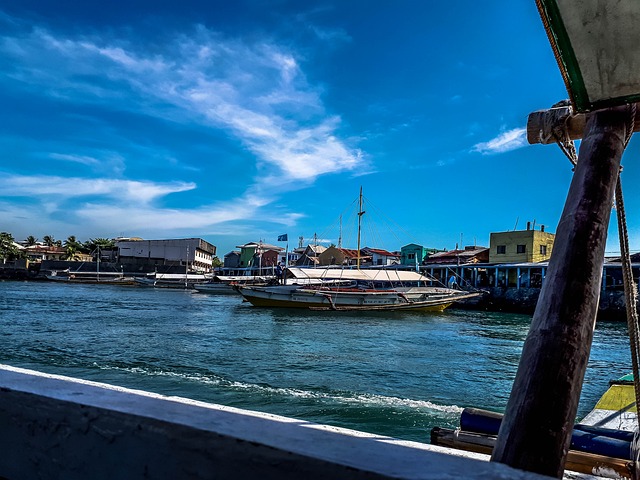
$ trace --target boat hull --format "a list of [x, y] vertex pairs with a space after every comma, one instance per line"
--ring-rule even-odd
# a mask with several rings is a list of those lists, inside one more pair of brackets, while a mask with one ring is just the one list
[[453, 303], [464, 298], [469, 298], [477, 295], [463, 292], [447, 293], [442, 290], [432, 292], [432, 297], [424, 290], [418, 291], [409, 289], [405, 291], [388, 290], [374, 291], [369, 291], [342, 289], [315, 289], [282, 286], [278, 287], [238, 287], [239, 291], [248, 302], [257, 307], [294, 308], [304, 308], [318, 310], [333, 310], [338, 311], [361, 310], [407, 310], [429, 312], [443, 311]]

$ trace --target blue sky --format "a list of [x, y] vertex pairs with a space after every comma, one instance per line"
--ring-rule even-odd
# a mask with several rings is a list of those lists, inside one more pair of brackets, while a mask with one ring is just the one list
[[[23, 0], [0, 4], [0, 229], [22, 239], [29, 235], [79, 238], [129, 236], [156, 238], [202, 237], [217, 246], [220, 257], [240, 243], [262, 240], [275, 245], [278, 235], [287, 233], [292, 244], [313, 242], [314, 233], [321, 241], [338, 243], [341, 214], [343, 247], [356, 248], [352, 207], [362, 185], [367, 209], [364, 245], [395, 250], [413, 241], [435, 248], [453, 249], [457, 243], [488, 245], [490, 232], [524, 228], [528, 220], [555, 232], [572, 175], [571, 165], [556, 146], [527, 145], [524, 131], [528, 114], [568, 97], [533, 1], [500, 2], [455, 1], [445, 2], [359, 0], [347, 1], [246, 1], [116, 2]], [[637, 227], [638, 195], [626, 188], [632, 250], [640, 250], [640, 232]], [[637, 149], [633, 140], [624, 157], [623, 185], [638, 183]], [[617, 234], [612, 220], [607, 251], [617, 251]]]

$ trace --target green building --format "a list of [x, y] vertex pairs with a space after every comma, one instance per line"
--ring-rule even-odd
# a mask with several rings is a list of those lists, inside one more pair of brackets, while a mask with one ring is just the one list
[[429, 255], [435, 253], [439, 251], [438, 249], [428, 248], [421, 245], [411, 243], [402, 247], [401, 248], [400, 263], [403, 265], [407, 265], [412, 266], [418, 264], [422, 264], [423, 261], [427, 259]]

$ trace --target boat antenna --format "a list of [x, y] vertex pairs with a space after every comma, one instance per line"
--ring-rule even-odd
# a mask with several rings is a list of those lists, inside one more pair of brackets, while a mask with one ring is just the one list
[[360, 252], [361, 230], [361, 225], [362, 217], [366, 212], [362, 210], [363, 204], [362, 186], [360, 187], [359, 200], [358, 222], [357, 243], [357, 269], [360, 270]]
[[342, 248], [342, 215], [340, 215], [339, 220], [339, 233], [338, 244], [338, 248]]

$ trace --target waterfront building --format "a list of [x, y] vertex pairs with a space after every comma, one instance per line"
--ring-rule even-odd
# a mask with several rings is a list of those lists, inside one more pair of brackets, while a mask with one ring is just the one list
[[240, 260], [241, 256], [240, 251], [236, 251], [234, 250], [224, 255], [223, 264], [224, 269], [235, 269], [240, 268]]
[[487, 263], [489, 260], [489, 248], [481, 246], [466, 246], [462, 249], [456, 249], [449, 251], [438, 252], [430, 254], [427, 260], [428, 264], [442, 264], [455, 265], [466, 264]]
[[[25, 247], [21, 247], [22, 251], [25, 253], [30, 262], [39, 263], [48, 260], [64, 260], [66, 255], [66, 251], [63, 247], [55, 246], [50, 246], [37, 244]], [[90, 255], [88, 261], [92, 261]]]
[[400, 256], [398, 255], [383, 249], [379, 249], [375, 248], [366, 247], [362, 249], [362, 253], [367, 256], [371, 256], [372, 260], [372, 265], [377, 266], [386, 266], [395, 265], [399, 264], [400, 260]]
[[312, 244], [306, 246], [294, 265], [298, 266], [315, 266], [319, 264], [319, 255], [324, 252], [327, 248], [323, 246], [319, 245], [310, 245]]
[[[343, 265], [347, 266], [356, 265], [358, 261], [359, 254], [358, 250], [352, 249], [339, 248], [335, 246], [330, 246], [323, 252], [318, 255], [318, 263], [323, 266], [338, 265]], [[360, 265], [371, 264], [371, 257], [364, 255], [360, 251]]]
[[261, 242], [250, 242], [246, 244], [235, 247], [239, 249], [240, 255], [238, 268], [243, 270], [251, 275], [258, 275], [263, 268], [267, 267], [270, 269], [278, 263], [278, 255], [286, 249], [276, 246]]
[[543, 224], [538, 231], [531, 227], [531, 223], [527, 223], [527, 229], [518, 231], [496, 232], [490, 234], [490, 242], [489, 263], [505, 263], [538, 262], [545, 261], [550, 258], [556, 234], [545, 232]]
[[412, 243], [401, 247], [400, 258], [400, 264], [402, 265], [413, 266], [422, 264], [430, 255], [439, 251], [438, 249], [430, 249], [418, 244]]
[[199, 238], [188, 238], [186, 239], [142, 240], [116, 240], [119, 263], [125, 263], [135, 265], [174, 266], [184, 266], [195, 272], [211, 272], [213, 267], [213, 258], [216, 252], [216, 246]]

